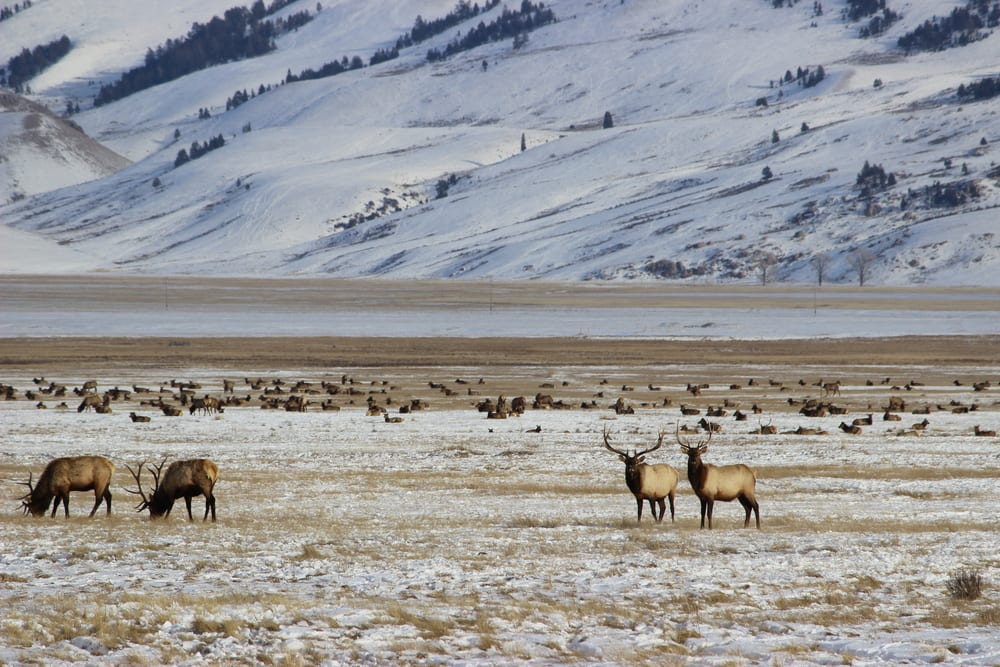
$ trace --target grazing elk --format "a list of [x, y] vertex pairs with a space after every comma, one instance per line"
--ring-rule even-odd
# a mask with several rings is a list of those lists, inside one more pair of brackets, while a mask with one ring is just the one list
[[140, 463], [137, 470], [128, 469], [137, 483], [137, 491], [125, 490], [140, 496], [143, 500], [136, 506], [137, 512], [148, 508], [151, 518], [168, 517], [177, 498], [184, 498], [189, 518], [193, 522], [191, 503], [193, 497], [201, 495], [206, 497], [205, 521], [211, 511], [213, 523], [216, 519], [214, 487], [218, 479], [219, 473], [217, 465], [209, 459], [195, 459], [176, 461], [171, 464], [160, 479], [162, 469], [166, 459], [155, 468], [149, 467], [154, 480], [154, 489], [148, 497], [141, 487], [141, 472], [144, 464]]
[[738, 499], [746, 513], [744, 528], [749, 526], [751, 511], [755, 513], [757, 529], [760, 528], [759, 506], [755, 496], [756, 475], [751, 468], [743, 464], [719, 466], [704, 463], [700, 457], [707, 452], [712, 435], [710, 430], [707, 440], [692, 446], [682, 440], [678, 430], [675, 437], [682, 450], [688, 457], [688, 479], [701, 504], [701, 528], [704, 529], [707, 514], [709, 530], [712, 528], [712, 518], [715, 500], [726, 502]]
[[[637, 500], [637, 521], [641, 522], [643, 507], [643, 500], [647, 500], [654, 519], [658, 522], [662, 521], [665, 511], [665, 499], [669, 499], [672, 522], [674, 518], [676, 486], [678, 481], [678, 473], [673, 467], [666, 464], [644, 464], [645, 455], [657, 449], [662, 445], [664, 434], [660, 433], [657, 443], [652, 447], [633, 453], [617, 449], [611, 446], [608, 431], [604, 429], [604, 445], [610, 451], [618, 455], [625, 464], [625, 477], [627, 486]], [[657, 516], [656, 505], [660, 506]]]
[[223, 413], [224, 409], [219, 399], [206, 394], [203, 398], [192, 398], [190, 402], [189, 414], [194, 415], [198, 410], [204, 414], [209, 415], [215, 413]]
[[80, 412], [88, 411], [92, 409], [98, 411], [104, 408], [107, 408], [110, 400], [108, 395], [103, 396], [103, 397], [97, 394], [86, 394], [76, 410]]
[[61, 502], [64, 508], [65, 516], [68, 516], [69, 492], [94, 490], [96, 502], [90, 513], [92, 518], [103, 501], [107, 503], [107, 515], [110, 515], [112, 495], [110, 491], [110, 482], [116, 466], [108, 459], [98, 456], [79, 456], [53, 459], [47, 464], [38, 481], [33, 484], [30, 473], [28, 482], [29, 492], [22, 499], [25, 514], [29, 513], [35, 516], [43, 516], [52, 503], [52, 516], [54, 517]]

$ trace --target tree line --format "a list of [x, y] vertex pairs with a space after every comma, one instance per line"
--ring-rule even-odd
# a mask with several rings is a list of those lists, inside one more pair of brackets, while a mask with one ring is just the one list
[[526, 33], [556, 21], [553, 11], [540, 2], [535, 4], [528, 0], [522, 0], [519, 10], [513, 11], [505, 7], [499, 17], [488, 24], [481, 21], [462, 36], [458, 36], [442, 49], [429, 49], [427, 55], [428, 61], [434, 62], [448, 57], [459, 52], [472, 49], [492, 41], [497, 41]]
[[186, 36], [177, 40], [169, 39], [155, 50], [147, 49], [144, 64], [126, 72], [115, 82], [101, 86], [94, 100], [95, 107], [109, 103], [145, 89], [170, 81], [211, 66], [262, 55], [275, 49], [274, 38], [281, 34], [298, 28], [313, 19], [307, 10], [286, 17], [267, 20], [266, 17], [290, 4], [291, 0], [275, 0], [266, 8], [262, 0], [257, 0], [250, 8], [234, 7], [227, 10], [222, 18], [215, 16], [206, 24], [194, 23]]
[[968, 84], [960, 84], [957, 91], [957, 95], [961, 101], [970, 98], [975, 101], [986, 100], [1000, 94], [1000, 77], [984, 77], [982, 80]]
[[29, 8], [33, 5], [31, 0], [23, 0], [22, 2], [0, 8], [0, 22], [11, 18], [19, 12]]
[[955, 7], [948, 16], [931, 18], [912, 31], [898, 38], [898, 45], [907, 52], [916, 51], [934, 51], [965, 45], [985, 37], [984, 28], [996, 28], [1000, 23], [1000, 2], [990, 2], [990, 0], [972, 0], [964, 7]]
[[[462, 37], [457, 38], [443, 50], [431, 49], [426, 57], [433, 62], [463, 50], [470, 49], [485, 43], [521, 34], [555, 21], [555, 14], [542, 3], [535, 4], [527, 0], [523, 0], [518, 11], [511, 11], [505, 7], [500, 17], [488, 24], [481, 22]], [[470, 5], [466, 0], [460, 0], [455, 9], [441, 19], [426, 21], [419, 15], [410, 31], [397, 39], [395, 47], [377, 50], [369, 59], [369, 67], [398, 57], [399, 49], [414, 45], [498, 5], [500, 0], [489, 0], [482, 8], [477, 4]], [[364, 62], [358, 55], [348, 59], [346, 55], [340, 59], [326, 63], [318, 69], [308, 68], [296, 74], [288, 70], [284, 83], [323, 78], [364, 67]]]
[[190, 161], [201, 157], [211, 151], [224, 146], [225, 142], [224, 138], [221, 133], [202, 143], [196, 141], [192, 142], [189, 150], [181, 149], [175, 158], [174, 167], [177, 168]]
[[443, 17], [429, 21], [424, 20], [421, 15], [417, 16], [410, 31], [401, 36], [397, 39], [395, 47], [397, 51], [417, 44], [449, 30], [457, 25], [482, 13], [490, 10], [499, 5], [499, 0], [486, 0], [481, 9], [478, 3], [471, 4], [466, 0], [459, 0], [454, 9]]
[[47, 44], [37, 46], [30, 50], [24, 47], [18, 55], [11, 57], [4, 68], [0, 68], [0, 85], [6, 86], [19, 93], [23, 91], [26, 82], [65, 56], [72, 48], [71, 40], [64, 34], [62, 37]]

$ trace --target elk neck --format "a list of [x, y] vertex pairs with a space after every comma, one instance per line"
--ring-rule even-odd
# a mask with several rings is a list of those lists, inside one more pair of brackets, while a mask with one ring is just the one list
[[696, 489], [700, 489], [707, 473], [707, 467], [703, 463], [699, 457], [689, 457], [687, 470], [689, 482]]
[[640, 466], [645, 464], [643, 464], [633, 461], [626, 463], [625, 478], [627, 486], [631, 492], [638, 493], [641, 488], [641, 481]]

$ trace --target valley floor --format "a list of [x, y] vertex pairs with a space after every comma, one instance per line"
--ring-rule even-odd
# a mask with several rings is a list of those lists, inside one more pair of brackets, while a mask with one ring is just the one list
[[[8, 505], [0, 515], [0, 664], [399, 664], [801, 665], [1000, 664], [1000, 540], [995, 509], [1000, 498], [1000, 438], [975, 436], [973, 429], [1000, 430], [1000, 337], [964, 334], [762, 339], [542, 336], [513, 321], [514, 336], [414, 336], [403, 317], [383, 336], [269, 336], [256, 329], [227, 332], [225, 299], [200, 312], [193, 301], [163, 310], [198, 314], [216, 326], [204, 336], [132, 330], [73, 336], [71, 313], [98, 322], [102, 313], [125, 317], [135, 303], [78, 301], [50, 335], [5, 335], [0, 341], [0, 382], [16, 389], [15, 400], [0, 401], [0, 477]], [[747, 463], [757, 471], [762, 530], [742, 530], [743, 512], [734, 502], [717, 504], [713, 531], [700, 530], [698, 508], [673, 431], [686, 426], [688, 443], [707, 439], [696, 423], [703, 417], [722, 425], [705, 458], [711, 463]], [[69, 517], [24, 518], [17, 507], [26, 480], [54, 456], [104, 454], [115, 462], [113, 513], [86, 519], [93, 496], [74, 492]], [[192, 524], [180, 502], [168, 520], [156, 523], [132, 510], [134, 481], [125, 466], [205, 456], [219, 464], [218, 523], [202, 523], [203, 502], [196, 497]], [[664, 445], [646, 458], [679, 469], [675, 522], [654, 523], [646, 506], [639, 524], [619, 459], [603, 448], [604, 430], [619, 447], [648, 448], [664, 433]], [[223, 413], [166, 417], [153, 401], [179, 404], [180, 385], [230, 400]], [[537, 394], [550, 394], [557, 406], [491, 420], [474, 406], [488, 398], [525, 396], [530, 406]], [[76, 388], [93, 378], [100, 394], [115, 387], [130, 394], [110, 401], [111, 413], [77, 412]], [[982, 596], [957, 599], [948, 590], [962, 572], [981, 577]], [[262, 408], [261, 396], [285, 400], [294, 393], [311, 402], [305, 413]], [[809, 398], [829, 402], [847, 413], [806, 418], [800, 410]], [[259, 299], [258, 320], [265, 329], [281, 309], [279, 302]], [[737, 320], [745, 310], [737, 304], [703, 312], [706, 318]], [[44, 301], [17, 300], [20, 314], [51, 307]], [[838, 424], [870, 419], [859, 434], [844, 433]], [[818, 382], [841, 381], [840, 394], [825, 397]], [[898, 421], [885, 421], [883, 412], [893, 398], [899, 401]], [[291, 305], [286, 316], [308, 319], [308, 308]], [[65, 397], [43, 392], [52, 383], [67, 385]], [[633, 414], [616, 414], [610, 407], [621, 397]], [[241, 322], [253, 320], [254, 310], [232, 307]], [[818, 429], [817, 435], [792, 435], [799, 427]], [[761, 425], [774, 425], [778, 435], [760, 435]], [[13, 292], [5, 289], [4, 327]], [[151, 419], [133, 424], [129, 412]], [[384, 410], [369, 417], [369, 402]], [[236, 301], [249, 298], [233, 285]]]

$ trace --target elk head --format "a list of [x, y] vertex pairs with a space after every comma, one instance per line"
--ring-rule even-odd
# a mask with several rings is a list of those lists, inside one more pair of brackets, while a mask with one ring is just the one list
[[145, 462], [139, 463], [137, 470], [133, 470], [130, 466], [126, 465], [126, 467], [132, 475], [137, 484], [137, 490], [126, 489], [127, 492], [139, 495], [142, 500], [136, 506], [136, 511], [141, 511], [149, 508], [152, 516], [157, 516], [152, 509], [152, 500], [159, 488], [160, 482], [160, 475], [166, 460], [165, 458], [154, 470], [151, 465], [149, 469], [154, 479], [154, 488], [148, 497], [141, 487], [141, 473]]
[[707, 430], [708, 435], [707, 439], [693, 446], [686, 442], [681, 438], [678, 423], [675, 430], [675, 436], [682, 452], [688, 455], [690, 462], [700, 460], [700, 456], [708, 451], [708, 446], [711, 440], [713, 433], [712, 429]]

